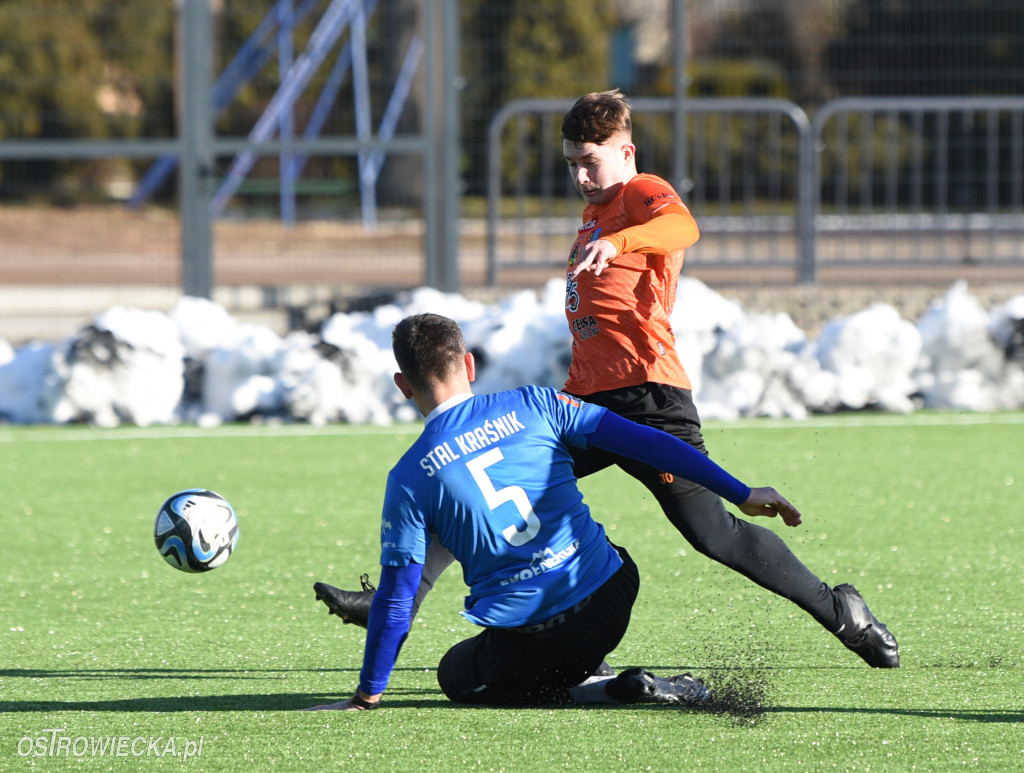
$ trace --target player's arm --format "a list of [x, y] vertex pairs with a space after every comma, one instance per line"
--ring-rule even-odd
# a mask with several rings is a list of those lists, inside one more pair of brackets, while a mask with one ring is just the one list
[[752, 516], [770, 516], [781, 515], [786, 525], [797, 526], [802, 522], [799, 511], [771, 487], [750, 488], [689, 444], [662, 431], [624, 419], [610, 411], [606, 411], [594, 431], [586, 436], [589, 444], [617, 454], [640, 461], [660, 471], [667, 472], [702, 485], [738, 507], [744, 514]]
[[408, 633], [414, 598], [422, 577], [423, 565], [414, 561], [403, 567], [383, 566], [378, 587], [371, 602], [363, 664], [357, 696], [367, 703], [378, 704], [387, 684], [402, 645]]
[[689, 247], [699, 239], [699, 230], [693, 217], [681, 203], [670, 203], [655, 212], [651, 218], [643, 223], [631, 226], [587, 243], [581, 248], [578, 261], [573, 271], [573, 278], [583, 271], [593, 271], [595, 276], [599, 275], [611, 260], [621, 254], [637, 252], [665, 254]]
[[367, 634], [359, 686], [352, 698], [341, 702], [313, 707], [307, 710], [365, 710], [377, 708], [409, 629], [415, 594], [419, 586], [423, 568], [422, 564], [413, 562], [403, 567], [382, 566], [380, 581], [371, 603], [367, 629]]

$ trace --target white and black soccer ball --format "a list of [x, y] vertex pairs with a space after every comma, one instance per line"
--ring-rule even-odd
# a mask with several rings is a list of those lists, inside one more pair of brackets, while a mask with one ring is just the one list
[[237, 516], [231, 505], [221, 495], [209, 490], [196, 488], [182, 491], [170, 496], [159, 509], [154, 526], [154, 537], [158, 551], [171, 566], [185, 572], [204, 572], [223, 565], [233, 552], [237, 543], [239, 530]]

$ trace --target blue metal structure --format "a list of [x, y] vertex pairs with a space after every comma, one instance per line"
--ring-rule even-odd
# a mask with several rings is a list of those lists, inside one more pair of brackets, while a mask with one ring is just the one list
[[[281, 33], [289, 32], [309, 14], [320, 0], [305, 0], [288, 15], [283, 11], [291, 6], [294, 0], [279, 0], [242, 46], [229, 64], [210, 88], [210, 97], [214, 116], [221, 114], [230, 104], [242, 87], [258, 72], [262, 69], [273, 54], [274, 47], [269, 40], [277, 25], [281, 24]], [[129, 206], [136, 207], [146, 202], [175, 170], [178, 160], [174, 154], [166, 154], [157, 159], [144, 176], [135, 192], [128, 202]]]
[[[353, 81], [356, 136], [361, 141], [373, 141], [373, 134], [365, 28], [379, 0], [332, 0], [321, 16], [303, 52], [295, 58], [293, 48], [293, 29], [314, 11], [320, 0], [278, 0], [209, 90], [213, 115], [217, 116], [227, 108], [243, 86], [265, 67], [276, 51], [280, 77], [279, 87], [247, 137], [254, 144], [272, 139], [291, 140], [295, 134], [293, 106], [348, 29], [349, 37], [342, 45], [303, 132], [305, 140], [319, 137], [350, 69]], [[377, 133], [379, 139], [392, 139], [424, 52], [422, 39], [413, 37]], [[363, 223], [371, 227], [377, 221], [376, 184], [385, 156], [383, 150], [360, 151], [358, 165]], [[296, 185], [309, 157], [305, 155], [283, 152], [280, 156], [280, 210], [283, 223], [294, 223], [296, 216]], [[212, 217], [220, 214], [250, 172], [258, 156], [247, 149], [237, 153], [209, 203]], [[161, 156], [147, 172], [128, 204], [137, 207], [149, 199], [178, 165], [175, 155]]]

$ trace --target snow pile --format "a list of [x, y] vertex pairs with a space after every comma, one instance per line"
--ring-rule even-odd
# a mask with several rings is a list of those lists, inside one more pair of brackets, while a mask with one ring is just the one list
[[[572, 355], [563, 309], [564, 282], [552, 279], [539, 293], [524, 290], [492, 306], [421, 287], [372, 310], [333, 315], [316, 334], [297, 331], [282, 337], [265, 327], [239, 323], [221, 306], [203, 299], [183, 298], [170, 313], [115, 307], [97, 315], [92, 324], [60, 343], [33, 343], [17, 349], [0, 339], [0, 419], [16, 423], [86, 422], [102, 426], [195, 423], [205, 426], [266, 416], [318, 424], [337, 422], [384, 424], [418, 418], [391, 381], [396, 367], [390, 348], [391, 329], [400, 318], [417, 312], [440, 312], [458, 321], [478, 362], [477, 392], [490, 392], [530, 383], [561, 387]], [[812, 412], [870, 409], [909, 412], [921, 407], [981, 411], [1024, 408], [1024, 294], [986, 312], [962, 282], [953, 285], [916, 323], [902, 319], [894, 307], [880, 303], [827, 323], [816, 340], [809, 340], [787, 314], [753, 314], [694, 279], [682, 278], [672, 320], [681, 357], [691, 378], [697, 405], [704, 418], [730, 419], [742, 416], [804, 417]]]

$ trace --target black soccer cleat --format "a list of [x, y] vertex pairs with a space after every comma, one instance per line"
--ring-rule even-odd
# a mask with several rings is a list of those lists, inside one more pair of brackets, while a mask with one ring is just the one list
[[708, 700], [710, 693], [704, 682], [688, 673], [668, 678], [658, 677], [643, 668], [632, 668], [621, 673], [605, 685], [607, 695], [624, 704], [649, 703], [683, 705], [698, 705]]
[[339, 616], [345, 624], [354, 624], [363, 628], [367, 628], [370, 607], [376, 588], [370, 581], [367, 573], [360, 576], [362, 591], [346, 591], [321, 582], [314, 583], [314, 588], [316, 600], [324, 602], [329, 609], [329, 613]]
[[873, 668], [899, 668], [899, 652], [896, 638], [872, 614], [860, 593], [851, 584], [840, 584], [833, 589], [840, 599], [844, 611], [843, 626], [834, 634], [847, 648], [856, 653]]

